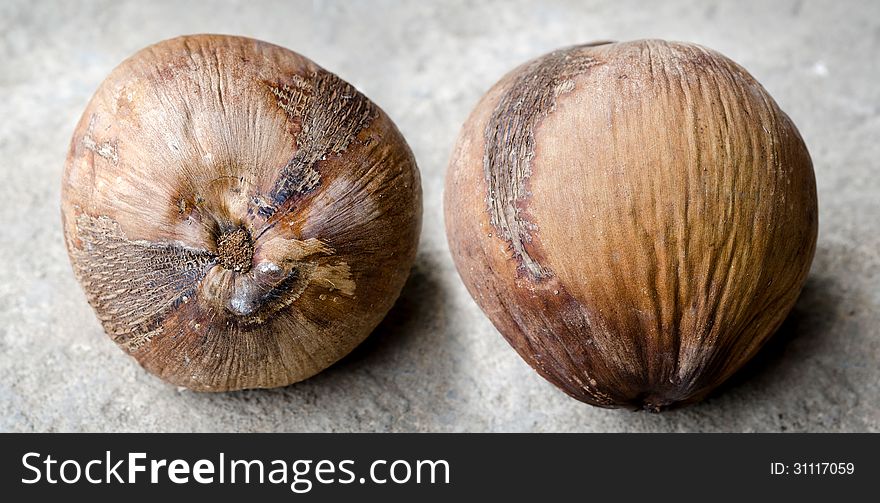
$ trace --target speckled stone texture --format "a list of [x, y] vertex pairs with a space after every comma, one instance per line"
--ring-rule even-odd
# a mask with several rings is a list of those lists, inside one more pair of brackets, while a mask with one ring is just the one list
[[[812, 431], [880, 431], [880, 85], [880, 2], [800, 1], [715, 3], [698, 0], [662, 3], [573, 1], [569, 2], [173, 2], [0, 2], [0, 313], [0, 431]], [[783, 328], [759, 356], [710, 399], [699, 405], [658, 415], [594, 408], [572, 400], [535, 374], [508, 346], [468, 296], [452, 265], [443, 230], [441, 199], [446, 163], [459, 127], [484, 90], [515, 65], [560, 46], [601, 39], [620, 40], [661, 37], [705, 44], [743, 64], [768, 90], [799, 127], [814, 159], [820, 201], [820, 230], [817, 253], [806, 289]], [[73, 276], [62, 241], [59, 211], [60, 178], [71, 132], [94, 89], [116, 64], [145, 45], [181, 34], [202, 32], [238, 34], [267, 40], [302, 53], [352, 83], [386, 110], [409, 140], [421, 168], [425, 199], [423, 234], [416, 266], [399, 302], [373, 335], [350, 356], [313, 379], [282, 389], [203, 395], [172, 387], [147, 374], [104, 335]]]

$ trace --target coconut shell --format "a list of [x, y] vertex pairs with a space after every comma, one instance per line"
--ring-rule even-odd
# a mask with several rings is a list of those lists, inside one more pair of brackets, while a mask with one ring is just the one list
[[282, 386], [304, 379], [329, 366], [357, 346], [383, 318], [399, 294], [414, 259], [421, 222], [421, 187], [416, 163], [403, 137], [385, 113], [347, 82], [292, 51], [260, 41], [240, 37], [201, 35], [171, 39], [143, 49], [118, 66], [103, 82], [88, 105], [73, 134], [63, 178], [62, 211], [64, 233], [74, 271], [107, 334], [147, 370], [172, 383], [197, 390], [214, 391]]
[[545, 378], [576, 399], [602, 407], [624, 407], [657, 411], [702, 399], [750, 359], [782, 323], [806, 280], [817, 237], [817, 198], [810, 155], [795, 126], [748, 71], [721, 54], [694, 44], [646, 40], [631, 42], [590, 44], [558, 50], [517, 67], [486, 93], [463, 126], [448, 168], [445, 196], [446, 231], [456, 266], [471, 295], [518, 354]]

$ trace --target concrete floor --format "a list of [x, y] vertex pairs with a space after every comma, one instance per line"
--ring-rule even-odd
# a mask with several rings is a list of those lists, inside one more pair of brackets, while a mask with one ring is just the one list
[[[709, 3], [701, 0], [666, 2], [658, 9], [648, 2], [357, 2], [182, 2], [175, 0], [151, 2], [0, 2], [0, 268], [0, 431], [811, 431], [880, 431], [880, 84], [880, 2], [803, 1]], [[812, 153], [818, 181], [821, 227], [817, 253], [808, 286], [780, 334], [734, 381], [705, 403], [660, 415], [595, 409], [568, 398], [536, 375], [507, 345], [469, 297], [451, 265], [442, 225], [441, 196], [445, 166], [458, 128], [480, 95], [512, 66], [559, 46], [599, 39], [621, 40], [650, 37], [692, 41], [717, 49], [744, 65], [760, 80], [799, 127]], [[148, 375], [105, 336], [72, 275], [59, 226], [59, 185], [70, 134], [91, 93], [114, 65], [143, 46], [175, 35], [198, 32], [234, 33], [264, 39], [301, 52], [356, 85], [389, 113], [409, 141], [420, 164], [425, 194], [424, 230], [417, 264], [397, 306], [367, 342], [340, 363], [308, 381], [282, 389], [210, 395], [176, 389]]]

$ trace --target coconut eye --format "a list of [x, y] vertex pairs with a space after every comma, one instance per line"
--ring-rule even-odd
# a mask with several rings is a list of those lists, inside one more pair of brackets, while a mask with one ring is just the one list
[[418, 169], [408, 145], [385, 113], [348, 83], [292, 51], [260, 41], [232, 36], [188, 36], [165, 41], [144, 49], [122, 63], [102, 83], [85, 110], [73, 136], [63, 179], [62, 214], [67, 247], [76, 275], [107, 334], [149, 371], [172, 383], [197, 390], [214, 391], [282, 386], [305, 379], [335, 362], [366, 338], [396, 301], [414, 259], [421, 219], [421, 192]]
[[444, 202], [448, 240], [459, 272], [472, 296], [515, 350], [544, 377], [575, 398], [601, 407], [627, 407], [657, 411], [702, 399], [751, 358], [785, 319], [805, 281], [815, 249], [817, 230], [816, 188], [810, 156], [795, 126], [757, 81], [742, 67], [718, 53], [696, 45], [652, 40], [571, 47], [553, 52], [516, 68], [485, 95], [462, 129], [448, 171]]

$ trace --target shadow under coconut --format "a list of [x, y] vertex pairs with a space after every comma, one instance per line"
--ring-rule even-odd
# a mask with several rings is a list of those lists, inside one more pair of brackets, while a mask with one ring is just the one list
[[[626, 413], [620, 416], [621, 420], [637, 428], [660, 428], [665, 431], [706, 431], [716, 425], [723, 425], [723, 430], [737, 431], [737, 420], [730, 416], [727, 407], [739, 395], [750, 395], [753, 399], [759, 394], [769, 393], [782, 375], [796, 370], [804, 355], [798, 354], [798, 361], [788, 360], [786, 353], [791, 343], [798, 339], [820, 337], [828, 327], [821, 322], [837, 310], [839, 299], [830, 293], [831, 279], [812, 274], [808, 278], [794, 306], [780, 326], [754, 357], [700, 402], [676, 406], [664, 410], [657, 414], [630, 414], [644, 410], [617, 409]], [[725, 415], [721, 422], [709, 421], [720, 414]]]
[[760, 351], [735, 374], [701, 402], [658, 414], [636, 414], [623, 410], [616, 414], [617, 427], [623, 431], [680, 432], [688, 431], [713, 432], [772, 431], [780, 432], [863, 431], [870, 429], [876, 394], [876, 334], [877, 320], [875, 285], [880, 266], [872, 251], [866, 251], [857, 244], [842, 241], [819, 242], [810, 275], [795, 305], [781, 326]]
[[821, 332], [827, 330], [827, 324], [822, 322], [837, 310], [840, 299], [833, 294], [832, 280], [812, 274], [807, 280], [795, 305], [780, 327], [755, 356], [730, 378], [709, 395], [708, 400], [733, 392], [741, 388], [759, 386], [763, 383], [771, 383], [775, 373], [780, 371], [786, 359], [786, 349], [796, 338], [821, 337]]
[[735, 431], [746, 429], [761, 431], [814, 431], [835, 427], [836, 423], [844, 424], [846, 411], [852, 408], [858, 400], [859, 383], [840, 369], [840, 362], [852, 359], [851, 351], [841, 338], [855, 335], [854, 310], [847, 308], [848, 289], [844, 281], [859, 268], [858, 261], [846, 247], [819, 242], [810, 275], [793, 308], [777, 331], [757, 354], [729, 379], [710, 394], [703, 402], [679, 408], [661, 415], [673, 429]]

